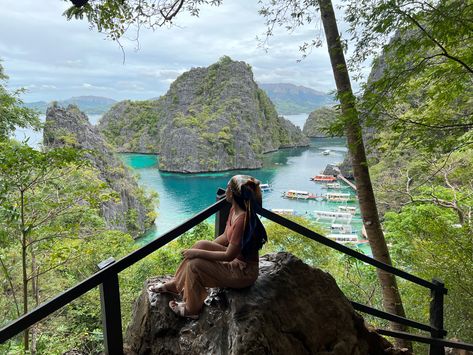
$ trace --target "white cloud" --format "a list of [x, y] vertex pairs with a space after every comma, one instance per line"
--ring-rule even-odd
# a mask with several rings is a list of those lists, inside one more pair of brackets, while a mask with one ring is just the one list
[[82, 88], [89, 91], [94, 90], [98, 90], [105, 91], [110, 90], [110, 87], [95, 85], [88, 83], [83, 83], [81, 87]]
[[10, 78], [10, 87], [28, 87], [29, 91], [24, 96], [24, 101], [59, 100], [83, 94], [107, 96], [117, 99], [145, 99], [162, 95], [167, 91], [171, 82], [179, 75], [193, 67], [208, 66], [224, 55], [247, 62], [253, 67], [255, 78], [258, 82], [289, 82], [327, 92], [335, 87], [326, 48], [316, 48], [308, 58], [299, 62], [301, 55], [298, 49], [302, 42], [307, 41], [320, 32], [320, 25], [316, 24], [289, 35], [280, 29], [269, 41], [268, 53], [258, 46], [257, 36], [265, 32], [264, 19], [257, 14], [257, 2], [253, 0], [227, 0], [219, 7], [203, 7], [198, 18], [183, 14], [176, 19], [176, 26], [169, 29], [161, 28], [154, 32], [142, 29], [140, 33], [140, 50], [136, 51], [137, 42], [123, 40], [125, 51], [125, 63], [120, 47], [114, 42], [104, 39], [104, 35], [89, 30], [87, 21], [67, 21], [61, 14], [69, 6], [68, 2], [57, 0], [50, 1], [46, 7], [43, 2], [35, 0], [12, 1], [0, 0], [0, 33], [7, 34], [0, 37], [0, 60]]

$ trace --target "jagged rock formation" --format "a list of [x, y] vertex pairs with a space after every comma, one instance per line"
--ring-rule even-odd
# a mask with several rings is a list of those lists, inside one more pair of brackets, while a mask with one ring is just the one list
[[331, 164], [327, 164], [326, 168], [324, 169], [323, 174], [328, 175], [332, 175], [337, 176], [335, 175], [341, 174], [348, 179], [354, 180], [352, 179], [354, 179], [352, 167], [351, 162], [351, 160], [348, 155], [347, 155], [343, 161], [339, 164], [335, 165]]
[[[367, 327], [362, 317], [356, 313], [331, 276], [323, 271], [309, 267], [300, 260], [288, 253], [264, 255], [260, 260], [260, 276], [254, 285], [246, 289], [239, 290], [223, 289], [206, 299], [210, 305], [205, 306], [199, 320], [193, 321], [177, 317], [168, 307], [170, 296], [149, 293], [146, 286], [135, 304], [133, 318], [127, 330], [125, 341], [126, 354], [249, 354], [345, 354], [356, 355], [379, 354], [397, 354], [402, 352], [394, 350], [389, 342]], [[156, 278], [148, 281], [147, 284], [157, 282]]]
[[328, 137], [326, 130], [330, 125], [332, 123], [336, 120], [338, 115], [337, 111], [333, 108], [329, 107], [321, 107], [311, 112], [308, 117], [304, 125], [303, 129], [303, 133], [309, 137], [315, 137], [313, 138], [322, 137]]
[[66, 144], [71, 144], [77, 148], [90, 150], [93, 154], [87, 154], [94, 168], [98, 170], [100, 179], [104, 182], [119, 195], [118, 201], [108, 201], [101, 206], [101, 213], [105, 220], [108, 228], [121, 230], [137, 237], [151, 227], [154, 221], [154, 206], [151, 198], [145, 195], [144, 191], [139, 187], [136, 180], [120, 160], [114, 156], [106, 142], [96, 128], [90, 124], [86, 115], [73, 105], [64, 108], [53, 105], [47, 109], [45, 126], [43, 134], [43, 140], [45, 147], [62, 146]]
[[232, 61], [229, 57], [223, 57], [220, 61], [207, 68], [194, 68], [178, 77], [165, 95], [154, 101], [134, 102], [127, 101], [117, 104], [102, 118], [99, 127], [112, 145], [119, 151], [151, 152], [160, 154], [160, 169], [166, 171], [192, 173], [199, 172], [260, 168], [262, 164], [262, 154], [285, 147], [306, 146], [309, 142], [298, 128], [278, 115], [273, 105], [263, 90], [259, 89], [253, 78], [250, 66], [243, 62]]

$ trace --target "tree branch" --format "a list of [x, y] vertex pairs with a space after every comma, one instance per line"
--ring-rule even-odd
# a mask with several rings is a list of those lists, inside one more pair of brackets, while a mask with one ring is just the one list
[[[166, 15], [162, 9], [160, 9], [160, 12], [165, 21], [169, 21], [178, 14], [178, 13], [181, 9], [183, 5], [185, 0], [176, 0], [170, 8]], [[176, 6], [177, 4], [177, 7], [174, 11], [174, 9]]]
[[21, 314], [19, 307], [18, 300], [17, 302], [16, 292], [14, 288], [12, 280], [7, 268], [3, 261], [1, 257], [0, 258], [0, 262], [4, 271], [5, 276], [9, 282], [12, 293], [13, 298], [17, 313], [17, 317], [19, 317]]
[[449, 54], [445, 47], [428, 32], [414, 17], [399, 8], [399, 12], [411, 20], [433, 43], [439, 48], [440, 48], [444, 56], [456, 62], [465, 68], [471, 74], [473, 74], [473, 68], [472, 68], [467, 64], [460, 59]]

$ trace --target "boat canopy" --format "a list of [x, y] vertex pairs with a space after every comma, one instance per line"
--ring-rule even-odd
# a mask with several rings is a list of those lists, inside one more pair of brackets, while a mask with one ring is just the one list
[[287, 193], [290, 194], [305, 195], [309, 195], [309, 192], [307, 191], [292, 190], [288, 190]]

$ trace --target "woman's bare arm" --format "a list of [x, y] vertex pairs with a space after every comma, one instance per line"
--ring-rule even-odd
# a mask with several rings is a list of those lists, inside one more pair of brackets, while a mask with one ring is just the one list
[[226, 247], [229, 244], [225, 231], [223, 233], [214, 240], [212, 241], [216, 243], [217, 243]]
[[186, 259], [199, 258], [210, 260], [219, 261], [232, 261], [240, 254], [241, 250], [239, 246], [234, 244], [230, 243], [225, 251], [213, 251], [198, 249], [188, 249], [183, 251], [183, 254]]

